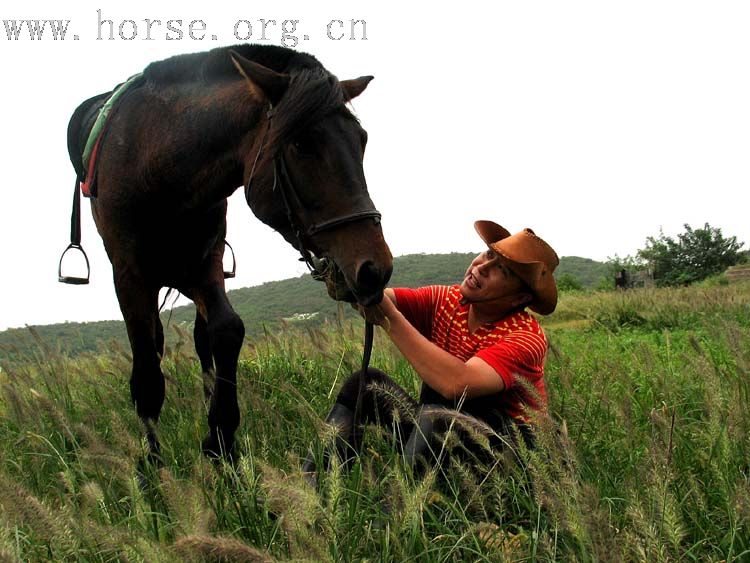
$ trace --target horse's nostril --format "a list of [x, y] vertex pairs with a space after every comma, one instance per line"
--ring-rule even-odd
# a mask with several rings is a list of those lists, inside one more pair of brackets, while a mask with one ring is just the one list
[[366, 261], [361, 264], [357, 272], [357, 285], [362, 288], [368, 290], [374, 290], [379, 289], [382, 282], [380, 272], [379, 270], [372, 261]]
[[353, 288], [355, 296], [360, 304], [367, 306], [379, 303], [383, 296], [383, 291], [391, 276], [392, 268], [388, 267], [386, 271], [377, 266], [374, 261], [366, 260], [359, 267], [356, 274], [356, 288]]
[[354, 288], [354, 293], [359, 303], [365, 306], [369, 306], [379, 303], [383, 296], [383, 291], [390, 278], [392, 270], [390, 267], [386, 270], [382, 270], [372, 261], [369, 260], [362, 263], [357, 271], [356, 278], [356, 288]]

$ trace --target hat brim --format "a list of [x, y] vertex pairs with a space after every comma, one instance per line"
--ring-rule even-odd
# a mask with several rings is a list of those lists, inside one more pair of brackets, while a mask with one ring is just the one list
[[489, 247], [492, 243], [497, 242], [510, 236], [510, 233], [503, 227], [492, 221], [484, 220], [479, 220], [474, 222], [474, 228], [481, 238]]

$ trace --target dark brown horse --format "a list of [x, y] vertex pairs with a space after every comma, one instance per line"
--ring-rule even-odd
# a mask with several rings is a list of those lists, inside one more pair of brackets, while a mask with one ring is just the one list
[[[162, 287], [176, 288], [195, 302], [197, 310], [194, 333], [197, 353], [205, 376], [215, 374], [203, 451], [208, 454], [231, 453], [240, 418], [236, 390], [236, 364], [244, 336], [244, 325], [229, 303], [225, 293], [222, 261], [225, 245], [227, 198], [242, 184], [253, 213], [308, 257], [327, 258], [343, 284], [329, 284], [329, 293], [344, 289], [337, 297], [366, 304], [379, 301], [392, 269], [392, 259], [366, 186], [362, 163], [367, 134], [344, 104], [364, 91], [372, 76], [340, 81], [310, 55], [274, 46], [240, 45], [153, 62], [113, 109], [97, 152], [96, 197], [91, 200], [93, 216], [113, 268], [114, 284], [132, 348], [133, 366], [129, 389], [138, 414], [145, 424], [152, 453], [159, 453], [155, 427], [165, 397], [165, 380], [159, 366], [165, 340], [158, 312], [158, 293]], [[81, 151], [88, 135], [91, 111], [101, 96], [83, 103], [72, 117], [68, 134], [70, 156], [80, 179], [84, 177]]]

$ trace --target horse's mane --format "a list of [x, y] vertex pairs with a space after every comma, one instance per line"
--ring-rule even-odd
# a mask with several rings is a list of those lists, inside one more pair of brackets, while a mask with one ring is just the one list
[[237, 70], [232, 63], [229, 54], [232, 50], [249, 59], [280, 73], [293, 73], [300, 70], [314, 68], [324, 69], [322, 65], [313, 55], [274, 45], [239, 44], [233, 46], [219, 47], [206, 52], [177, 55], [163, 60], [151, 63], [144, 71], [144, 77], [155, 85], [160, 86], [189, 82], [211, 81], [229, 77], [233, 78], [237, 76]]
[[240, 75], [230, 59], [230, 50], [234, 50], [244, 57], [280, 73], [285, 73], [291, 76], [289, 87], [277, 107], [272, 129], [269, 133], [264, 156], [272, 156], [280, 146], [330, 113], [337, 112], [350, 119], [357, 120], [344, 105], [343, 92], [336, 77], [327, 71], [315, 57], [306, 53], [274, 45], [240, 44], [235, 46], [215, 48], [207, 52], [179, 55], [152, 63], [144, 71], [144, 77], [152, 86], [158, 88], [187, 83], [205, 83], [226, 79], [236, 79]]

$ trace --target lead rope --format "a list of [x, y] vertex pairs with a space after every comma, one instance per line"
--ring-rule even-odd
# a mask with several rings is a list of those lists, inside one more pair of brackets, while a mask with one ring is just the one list
[[362, 372], [366, 373], [369, 367], [373, 343], [374, 331], [374, 325], [370, 322], [366, 320], [365, 327], [365, 337], [363, 354], [362, 365]]
[[360, 420], [364, 390], [368, 382], [368, 377], [367, 377], [372, 350], [374, 337], [374, 325], [370, 322], [366, 320], [365, 325], [365, 335], [363, 355], [361, 369], [362, 376], [358, 388], [353, 420], [353, 425], [355, 433], [361, 428], [364, 434], [364, 427], [360, 424]]

